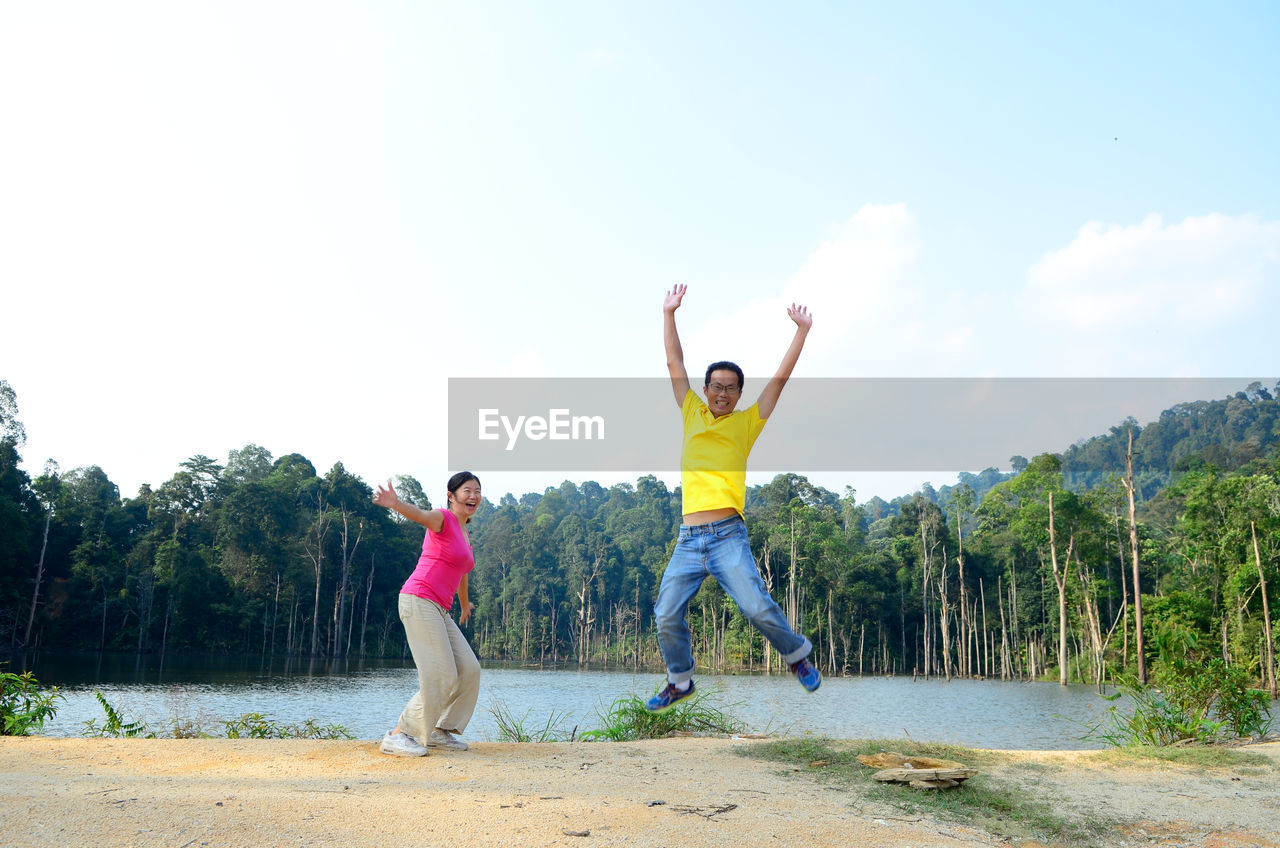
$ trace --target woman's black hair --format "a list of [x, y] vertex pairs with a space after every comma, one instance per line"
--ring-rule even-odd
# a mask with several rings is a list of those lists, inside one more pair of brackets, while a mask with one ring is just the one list
[[[446, 485], [447, 490], [450, 495], [456, 495], [457, 490], [463, 485], [470, 481], [474, 480], [479, 485], [481, 480], [473, 473], [469, 471], [460, 471], [451, 476]], [[448, 497], [446, 497], [446, 509], [448, 504]], [[471, 518], [467, 518], [468, 524]]]
[[737, 364], [727, 361], [717, 361], [708, 366], [704, 381], [704, 389], [710, 382], [711, 374], [717, 370], [729, 370], [734, 372], [738, 378], [738, 389], [741, 390], [745, 387], [745, 379], [743, 371]]

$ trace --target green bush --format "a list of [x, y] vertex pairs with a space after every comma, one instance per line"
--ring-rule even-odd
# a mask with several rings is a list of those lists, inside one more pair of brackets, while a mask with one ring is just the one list
[[246, 713], [235, 719], [224, 722], [225, 736], [231, 739], [250, 738], [255, 739], [282, 738], [281, 729], [261, 713]]
[[497, 725], [497, 741], [522, 743], [539, 742], [573, 741], [576, 733], [576, 726], [571, 732], [563, 729], [569, 718], [569, 714], [552, 711], [541, 728], [531, 729], [525, 727], [531, 710], [517, 718], [504, 703], [499, 701], [488, 710]]
[[1119, 692], [1111, 700], [1127, 695], [1133, 703], [1132, 715], [1121, 714], [1115, 706], [1109, 707], [1107, 718], [1085, 735], [1117, 746], [1193, 744], [1209, 744], [1235, 739], [1265, 736], [1271, 726], [1270, 699], [1267, 693], [1251, 688], [1248, 671], [1239, 665], [1229, 666], [1219, 658], [1206, 659], [1192, 655], [1185, 658], [1159, 664], [1154, 671], [1151, 684], [1145, 686], [1130, 677], [1118, 681]]
[[350, 739], [354, 737], [344, 726], [337, 724], [328, 724], [320, 725], [313, 719], [307, 719], [300, 723], [285, 726], [282, 738], [319, 739], [329, 740], [338, 739]]
[[1260, 738], [1269, 732], [1272, 722], [1270, 711], [1271, 698], [1267, 692], [1252, 688], [1249, 672], [1240, 664], [1228, 666], [1219, 658], [1210, 662], [1204, 672], [1209, 678], [1218, 682], [1209, 695], [1213, 698], [1213, 711], [1232, 738]]
[[171, 717], [168, 726], [168, 736], [177, 739], [211, 738], [209, 734], [204, 731], [202, 723], [199, 719], [180, 717]]
[[21, 736], [42, 730], [44, 723], [56, 714], [56, 701], [64, 699], [56, 687], [43, 691], [31, 671], [19, 675], [0, 671], [0, 736]]
[[321, 725], [311, 718], [297, 724], [280, 724], [261, 713], [246, 713], [235, 719], [224, 722], [225, 734], [227, 738], [276, 739], [292, 738], [309, 739], [351, 739], [351, 734], [343, 726], [334, 724]]
[[633, 695], [616, 699], [603, 714], [597, 715], [606, 725], [600, 729], [583, 732], [581, 738], [588, 741], [625, 741], [662, 738], [678, 733], [730, 734], [744, 732], [746, 724], [707, 702], [717, 694], [714, 690], [697, 690], [694, 695], [681, 700], [663, 712], [648, 711], [645, 701]]
[[129, 738], [144, 736], [154, 736], [154, 734], [149, 734], [145, 723], [140, 721], [126, 722], [123, 717], [105, 698], [99, 690], [94, 692], [95, 697], [103, 709], [106, 717], [104, 722], [100, 727], [95, 719], [90, 719], [84, 722], [86, 736], [96, 737]]

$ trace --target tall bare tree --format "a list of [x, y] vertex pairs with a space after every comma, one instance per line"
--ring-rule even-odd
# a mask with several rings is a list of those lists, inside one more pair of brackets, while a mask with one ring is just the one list
[[1126, 475], [1122, 482], [1128, 495], [1132, 571], [1134, 593], [1135, 629], [1135, 649], [1137, 657], [1139, 682], [1145, 685], [1148, 680], [1145, 656], [1145, 649], [1140, 581], [1139, 576], [1139, 551], [1136, 514], [1135, 483], [1133, 473], [1133, 433], [1131, 427], [1128, 432], [1128, 445], [1126, 453]]
[[1071, 535], [1066, 555], [1060, 564], [1058, 556], [1055, 522], [1054, 493], [1048, 491], [1048, 521], [1049, 545], [1052, 573], [1057, 591], [1059, 619], [1059, 652], [1060, 684], [1065, 686], [1068, 681], [1067, 657], [1068, 631], [1067, 600], [1066, 589], [1075, 542], [1074, 531]]
[[344, 503], [340, 511], [342, 525], [340, 530], [341, 556], [340, 576], [335, 599], [335, 638], [333, 646], [333, 654], [335, 658], [342, 654], [343, 621], [347, 596], [350, 588], [350, 580], [352, 565], [364, 531], [364, 519], [359, 520], [356, 528], [354, 542], [351, 538], [352, 515]]
[[1269, 609], [1268, 593], [1266, 580], [1259, 549], [1255, 522], [1250, 520], [1252, 540], [1252, 545], [1259, 577], [1264, 616], [1264, 632], [1266, 672], [1266, 677], [1269, 689], [1273, 698], [1277, 697], [1277, 687], [1272, 627]]
[[53, 514], [59, 481], [58, 474], [58, 464], [50, 458], [45, 464], [43, 476], [36, 481], [36, 489], [40, 492], [42, 504], [45, 509], [45, 517], [40, 554], [37, 563], [32, 598], [22, 644], [24, 647], [29, 645], [45, 570], [45, 563], [51, 520]]
[[310, 652], [313, 657], [319, 655], [319, 617], [320, 601], [323, 579], [325, 552], [325, 541], [332, 522], [332, 515], [325, 498], [323, 491], [316, 491], [317, 510], [315, 520], [303, 545], [306, 556], [311, 562], [315, 579], [315, 588]]

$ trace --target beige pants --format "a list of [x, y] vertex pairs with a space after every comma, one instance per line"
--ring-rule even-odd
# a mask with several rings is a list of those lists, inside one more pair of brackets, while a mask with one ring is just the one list
[[403, 593], [399, 595], [399, 613], [405, 628], [408, 643], [418, 671], [420, 688], [403, 710], [398, 723], [401, 730], [425, 745], [431, 731], [437, 727], [457, 733], [464, 731], [472, 716], [478, 699], [480, 665], [459, 627], [440, 605], [430, 600]]

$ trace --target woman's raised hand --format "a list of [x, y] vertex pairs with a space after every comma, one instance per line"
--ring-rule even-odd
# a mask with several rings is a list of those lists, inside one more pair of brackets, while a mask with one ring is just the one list
[[379, 483], [377, 491], [374, 492], [372, 500], [374, 504], [388, 508], [393, 508], [400, 501], [390, 480], [384, 486]]

